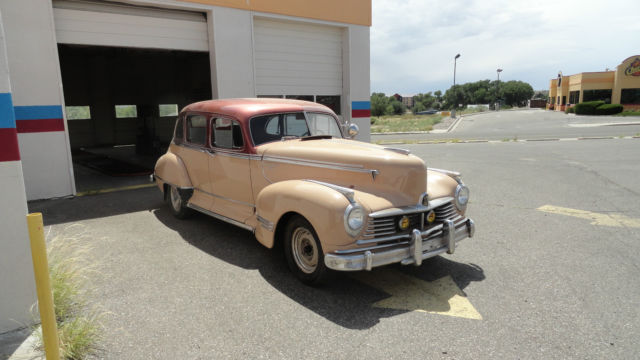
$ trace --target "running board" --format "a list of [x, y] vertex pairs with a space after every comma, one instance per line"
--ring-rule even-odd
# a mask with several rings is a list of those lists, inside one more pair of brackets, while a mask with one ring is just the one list
[[193, 204], [189, 203], [186, 206], [194, 210], [217, 219], [223, 221], [241, 228], [250, 232], [255, 233], [255, 228], [240, 222], [224, 216], [210, 211]]

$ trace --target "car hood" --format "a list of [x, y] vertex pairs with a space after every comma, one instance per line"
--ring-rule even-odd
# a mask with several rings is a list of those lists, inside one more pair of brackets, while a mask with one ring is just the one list
[[297, 139], [263, 144], [256, 149], [262, 160], [262, 174], [268, 182], [275, 182], [294, 179], [307, 179], [327, 182], [356, 190], [356, 197], [372, 211], [397, 206], [415, 205], [426, 190], [426, 165], [421, 159], [400, 150], [352, 140], [340, 139]]

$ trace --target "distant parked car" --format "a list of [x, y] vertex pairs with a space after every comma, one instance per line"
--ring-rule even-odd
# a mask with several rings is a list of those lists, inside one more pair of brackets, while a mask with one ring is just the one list
[[282, 244], [289, 267], [304, 283], [318, 283], [326, 274], [328, 269], [343, 271], [366, 270], [392, 263], [420, 265], [423, 260], [446, 252], [452, 254], [458, 242], [474, 235], [475, 223], [465, 215], [470, 192], [456, 172], [427, 168], [423, 161], [406, 150], [387, 147], [351, 140], [358, 132], [356, 125], [342, 126], [337, 117], [329, 108], [312, 102], [280, 99], [229, 99], [205, 101], [189, 105], [180, 112], [169, 149], [157, 162], [153, 176], [175, 216], [182, 219], [195, 210], [253, 232], [259, 242], [269, 248]]
[[416, 115], [431, 115], [435, 114], [439, 112], [439, 110], [432, 109], [428, 109], [428, 110], [421, 111], [416, 113]]

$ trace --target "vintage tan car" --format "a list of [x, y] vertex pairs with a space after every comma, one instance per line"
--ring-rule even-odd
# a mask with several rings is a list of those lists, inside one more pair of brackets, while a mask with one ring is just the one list
[[423, 161], [406, 150], [380, 146], [352, 140], [358, 130], [356, 125], [343, 125], [329, 108], [313, 102], [278, 99], [229, 99], [198, 102], [184, 108], [178, 116], [173, 140], [167, 152], [157, 162], [153, 177], [176, 217], [184, 219], [192, 209], [253, 232], [260, 243], [269, 248], [281, 243], [290, 269], [305, 283], [317, 283], [324, 278], [328, 269], [344, 271], [365, 270], [392, 263], [421, 265], [423, 260], [446, 252], [452, 255], [458, 241], [474, 235], [474, 221], [464, 216], [470, 193], [456, 172], [427, 168]]

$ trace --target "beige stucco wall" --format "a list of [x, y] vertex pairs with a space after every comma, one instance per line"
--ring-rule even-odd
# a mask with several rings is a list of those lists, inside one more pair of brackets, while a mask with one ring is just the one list
[[619, 65], [618, 65], [614, 74], [614, 90], [612, 96], [612, 103], [620, 103], [621, 97], [621, 90], [631, 88], [640, 88], [640, 76], [634, 76], [625, 72], [636, 59], [640, 59], [640, 55], [635, 55], [626, 59]]

